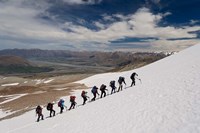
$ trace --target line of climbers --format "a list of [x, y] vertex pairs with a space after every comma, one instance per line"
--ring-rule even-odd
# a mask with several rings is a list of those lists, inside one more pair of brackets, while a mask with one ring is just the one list
[[[84, 91], [84, 89], [81, 93], [81, 97], [83, 98], [83, 104], [81, 105], [85, 105], [85, 104], [87, 100], [93, 101], [97, 100], [96, 99], [97, 94], [99, 96], [100, 94], [98, 92], [98, 87], [94, 86], [91, 91], [93, 95], [93, 98], [91, 100], [89, 96], [87, 96], [87, 91]], [[37, 121], [38, 123], [41, 118], [43, 121], [44, 117], [42, 113], [42, 109], [43, 109], [39, 104], [36, 108], [36, 113], [38, 116]], [[48, 103], [46, 107], [49, 112], [50, 110], [50, 117], [55, 116], [55, 110], [53, 109], [53, 105], [56, 103], [54, 102], [50, 103]], [[118, 90], [117, 92], [122, 91], [123, 87], [123, 82], [126, 86], [125, 78], [120, 76], [118, 80], [119, 85]], [[60, 99], [58, 103], [58, 107], [60, 108], [60, 114], [62, 114], [65, 107], [67, 110], [67, 106], [64, 105], [64, 102], [66, 102], [62, 99]], [[106, 89], [107, 86], [103, 84], [100, 87], [101, 95], [100, 98], [105, 97], [106, 97], [106, 91], [108, 91], [108, 89]], [[74, 109], [77, 103], [76, 104], [76, 100], [75, 102], [76, 96], [70, 96], [70, 101], [71, 105], [69, 109], [68, 110]], [[116, 93], [116, 89], [115, 82], [113, 79], [112, 81], [110, 81], [111, 92], [110, 94]], [[135, 86], [135, 79], [138, 74], [134, 72], [133, 72], [130, 77], [132, 81], [131, 86], [129, 87]], [[137, 78], [138, 79], [141, 83], [141, 79]]]

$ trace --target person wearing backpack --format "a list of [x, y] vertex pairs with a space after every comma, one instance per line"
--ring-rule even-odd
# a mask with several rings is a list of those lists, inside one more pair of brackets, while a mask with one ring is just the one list
[[96, 86], [94, 86], [91, 91], [94, 97], [90, 100], [93, 101], [95, 101], [96, 97], [96, 94], [98, 94], [99, 96], [98, 89]]
[[119, 85], [118, 92], [121, 90], [122, 91], [123, 86], [123, 82], [126, 86], [125, 79], [125, 78], [120, 76], [118, 80]]
[[39, 104], [36, 108], [36, 114], [38, 115], [37, 122], [39, 122], [40, 118], [40, 116], [43, 121], [44, 119], [42, 112], [42, 108]]
[[70, 110], [75, 108], [75, 105], [78, 103], [75, 102], [76, 96], [70, 96], [70, 99], [71, 105], [69, 109]]
[[111, 94], [115, 93], [116, 86], [115, 85], [115, 81], [113, 80], [114, 81], [110, 81], [110, 87], [112, 88], [111, 93]]
[[131, 86], [132, 88], [133, 84], [135, 87], [135, 76], [138, 76], [138, 74], [134, 72], [133, 72], [130, 77], [132, 81]]
[[63, 113], [64, 107], [65, 107], [64, 102], [63, 98], [62, 100], [61, 98], [58, 103], [58, 107], [60, 107], [60, 114]]
[[47, 110], [50, 111], [50, 117], [52, 117], [52, 112], [54, 117], [55, 115], [55, 110], [53, 108], [54, 102], [50, 103], [48, 103], [47, 106]]
[[88, 97], [89, 98], [87, 95], [87, 92], [83, 90], [81, 94], [81, 95], [83, 99], [83, 106], [86, 102]]
[[105, 98], [106, 94], [106, 90], [109, 91], [106, 89], [106, 85], [102, 84], [100, 88], [101, 94], [100, 98], [102, 98], [103, 95]]

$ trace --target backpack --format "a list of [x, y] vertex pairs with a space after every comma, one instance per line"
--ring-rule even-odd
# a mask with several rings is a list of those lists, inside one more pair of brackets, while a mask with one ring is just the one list
[[110, 86], [113, 87], [115, 86], [115, 81], [113, 80], [114, 81], [110, 81]]
[[94, 86], [91, 91], [92, 93], [96, 93], [97, 92], [97, 88], [98, 87]]
[[118, 82], [121, 83], [124, 81], [124, 77], [119, 77]]
[[101, 91], [104, 91], [106, 87], [106, 85], [102, 84], [100, 88]]
[[76, 96], [70, 96], [70, 102], [75, 102], [75, 100]]
[[50, 110], [52, 108], [52, 104], [50, 103], [48, 103], [47, 106], [47, 110]]
[[36, 109], [36, 113], [38, 114], [41, 113], [42, 108], [40, 108], [42, 107], [38, 105]]
[[64, 100], [62, 98], [58, 103], [58, 107], [61, 107], [62, 106], [62, 102], [64, 102]]
[[85, 91], [82, 91], [81, 96], [84, 97], [86, 93]]

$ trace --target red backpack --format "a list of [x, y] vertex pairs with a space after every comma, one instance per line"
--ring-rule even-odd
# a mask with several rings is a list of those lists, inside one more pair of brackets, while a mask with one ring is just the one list
[[76, 97], [77, 96], [70, 96], [70, 102], [74, 102]]
[[85, 91], [82, 91], [81, 96], [84, 97], [86, 93]]

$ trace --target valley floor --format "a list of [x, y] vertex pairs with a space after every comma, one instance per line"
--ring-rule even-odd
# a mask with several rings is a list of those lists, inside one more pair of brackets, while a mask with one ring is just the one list
[[0, 111], [2, 111], [2, 113], [0, 113], [0, 121], [3, 120], [12, 118], [20, 115], [35, 108], [38, 104], [42, 105], [46, 105], [48, 102], [57, 101], [60, 97], [64, 96], [68, 96], [74, 90], [82, 89], [86, 89], [87, 87], [82, 84], [75, 83], [71, 83], [73, 82], [84, 78], [89, 76], [90, 75], [81, 74], [77, 75], [59, 76], [55, 77], [39, 79], [31, 79], [15, 77], [5, 77], [1, 76], [0, 79]]

